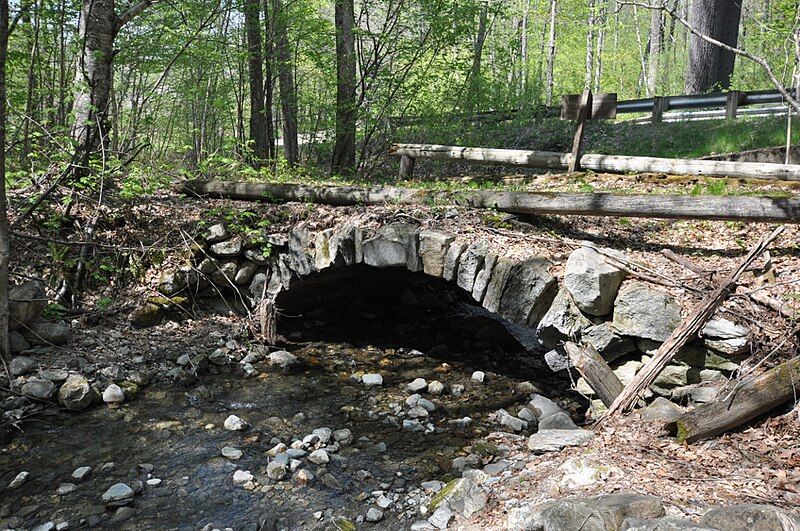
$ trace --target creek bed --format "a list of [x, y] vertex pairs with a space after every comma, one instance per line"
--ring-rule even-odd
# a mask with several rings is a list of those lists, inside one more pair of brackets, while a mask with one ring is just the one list
[[[460, 362], [447, 363], [411, 350], [318, 343], [295, 350], [303, 368], [291, 375], [268, 371], [247, 379], [237, 374], [208, 375], [189, 389], [175, 384], [159, 384], [146, 389], [135, 400], [115, 409], [103, 406], [83, 413], [31, 423], [0, 454], [4, 481], [24, 470], [31, 474], [22, 486], [4, 491], [0, 510], [0, 526], [28, 528], [48, 522], [127, 529], [199, 529], [208, 524], [237, 529], [287, 527], [334, 529], [333, 519], [342, 517], [352, 522], [374, 505], [371, 492], [404, 493], [378, 524], [363, 524], [383, 529], [406, 529], [419, 515], [418, 507], [404, 504], [404, 497], [426, 480], [447, 480], [454, 476], [451, 463], [464, 449], [498, 428], [491, 416], [498, 408], [524, 402], [527, 395], [516, 390], [523, 374], [506, 376], [490, 373], [484, 383], [471, 381], [472, 368]], [[282, 481], [268, 480], [264, 473], [270, 458], [264, 453], [280, 441], [288, 444], [320, 427], [351, 429], [354, 439], [335, 454], [342, 457], [320, 467], [303, 459], [303, 465], [316, 476], [309, 485], [302, 485], [290, 476]], [[448, 389], [463, 384], [464, 394], [425, 395], [438, 406], [427, 421], [437, 428], [431, 434], [400, 429], [397, 409], [410, 394], [405, 385], [418, 377], [442, 381]], [[111, 485], [121, 482], [131, 485], [154, 478], [163, 480], [158, 486], [144, 486], [129, 508], [110, 510], [100, 498]], [[236, 470], [249, 470], [259, 482], [254, 491], [233, 484], [232, 476]], [[386, 375], [383, 386], [368, 388], [356, 379], [361, 372], [379, 372]], [[224, 430], [223, 421], [232, 413], [247, 421], [249, 428], [241, 432]], [[223, 446], [237, 447], [244, 453], [238, 462], [221, 457]], [[83, 466], [92, 466], [93, 472], [82, 482], [71, 478], [73, 470]], [[453, 427], [446, 421], [467, 416], [474, 420], [468, 428]], [[78, 486], [72, 493], [57, 495], [57, 489], [66, 482]], [[114, 462], [113, 470], [102, 470], [104, 464]], [[377, 443], [386, 443], [386, 452], [380, 452]]]

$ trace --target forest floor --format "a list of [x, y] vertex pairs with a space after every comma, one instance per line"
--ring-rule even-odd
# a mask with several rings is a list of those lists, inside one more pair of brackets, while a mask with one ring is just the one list
[[[219, 424], [237, 400], [258, 402], [264, 398], [239, 396], [242, 385], [224, 375], [192, 383], [171, 383], [168, 374], [180, 354], [208, 351], [234, 340], [242, 348], [249, 344], [246, 318], [211, 316], [201, 311], [189, 318], [143, 330], [131, 329], [127, 314], [144, 298], [155, 295], [159, 276], [184, 261], [192, 238], [213, 222], [222, 221], [272, 233], [282, 233], [301, 220], [320, 230], [349, 217], [376, 225], [390, 220], [414, 221], [462, 235], [479, 235], [512, 256], [542, 255], [553, 261], [552, 274], [560, 280], [568, 254], [584, 239], [625, 253], [633, 270], [651, 279], [654, 289], [667, 291], [679, 300], [685, 312], [715, 285], [711, 274], [731, 270], [753, 244], [772, 230], [769, 224], [551, 216], [519, 217], [445, 206], [332, 207], [301, 204], [273, 205], [220, 200], [194, 200], [163, 192], [131, 203], [111, 198], [103, 208], [95, 235], [94, 286], [84, 296], [81, 314], [63, 316], [70, 320], [74, 337], [68, 345], [40, 354], [39, 367], [80, 369], [98, 378], [135, 371], [151, 375], [154, 389], [121, 409], [69, 414], [55, 407], [38, 408], [19, 436], [0, 451], [1, 481], [8, 481], [33, 458], [44, 459], [33, 447], [42, 441], [57, 455], [60, 422], [81, 436], [63, 447], [96, 465], [115, 460], [123, 465], [108, 478], [127, 479], [140, 460], [151, 459], [158, 468], [159, 452], [150, 457], [138, 446], [173, 436], [187, 459], [163, 463], [166, 485], [186, 490], [187, 502], [204, 500], [208, 518], [224, 517], [224, 508], [214, 505], [214, 493], [191, 483], [208, 481], [220, 496], [230, 481], [230, 466], [209, 457], [231, 439], [205, 428], [209, 422]], [[480, 439], [505, 448], [500, 459], [514, 463], [493, 488], [486, 511], [458, 523], [467, 528], [501, 529], [509, 511], [523, 503], [575, 495], [634, 491], [664, 498], [669, 513], [695, 518], [710, 507], [735, 503], [768, 503], [792, 509], [800, 503], [800, 412], [788, 408], [706, 443], [681, 445], [657, 426], [632, 415], [605, 425], [587, 447], [538, 456], [531, 455], [521, 438], [491, 433], [488, 415], [462, 441], [433, 448], [436, 463], [462, 455]], [[792, 316], [800, 312], [800, 227], [788, 227], [720, 311], [751, 330], [754, 338], [751, 358], [742, 364], [741, 374], [763, 370], [798, 354], [797, 326]], [[67, 263], [52, 259], [54, 248], [74, 257], [83, 236], [69, 229], [76, 222], [82, 225], [95, 214], [92, 205], [75, 209], [61, 228], [52, 228], [56, 210], [45, 211], [14, 239], [14, 272], [17, 278], [56, 278]], [[360, 488], [351, 471], [336, 478], [348, 486], [341, 497], [331, 485], [317, 484], [311, 489], [267, 489], [258, 497], [232, 492], [237, 508], [259, 505], [291, 522], [308, 522], [308, 527], [329, 527], [312, 513], [334, 509], [325, 519], [342, 513], [352, 519], [367, 506], [354, 503]], [[3, 493], [0, 520], [22, 513], [23, 523], [42, 522], [61, 514], [84, 518], [105, 514], [98, 503], [104, 481], [100, 475], [94, 491], [54, 502], [52, 491], [70, 476], [62, 473], [82, 465], [67, 455], [58, 455], [58, 465], [17, 494]], [[717, 180], [635, 176], [587, 175], [575, 178], [551, 175], [534, 177], [537, 189], [611, 190], [618, 189], [657, 193], [729, 192], [744, 187], [743, 193], [797, 194], [794, 186], [732, 181], [717, 191]], [[245, 464], [257, 467], [273, 436], [289, 437], [317, 427], [313, 420], [303, 426], [291, 424], [297, 411], [332, 422], [335, 416], [308, 392], [294, 395], [271, 375], [257, 383], [265, 394], [275, 393], [274, 401], [262, 404], [282, 419], [280, 428], [257, 430], [236, 443], [246, 452]], [[91, 429], [134, 430], [135, 419], [154, 418], [179, 424], [160, 426], [166, 435], [129, 433], [136, 445], [121, 445], [103, 435], [106, 449], [99, 453], [73, 447], [90, 435], [79, 427], [82, 414]], [[349, 354], [319, 365], [312, 360], [324, 354], [305, 353], [308, 372], [290, 381], [300, 390], [324, 378], [326, 392], [339, 395], [348, 378], [338, 379]], [[377, 394], [352, 394], [353, 406], [366, 410], [393, 401], [409, 379], [426, 373], [430, 381], [436, 363], [402, 375]], [[174, 501], [169, 496], [160, 501], [137, 501], [135, 519], [153, 525], [178, 524], [167, 516]], [[399, 438], [387, 456], [416, 459], [433, 449], [414, 446], [420, 442]], [[375, 490], [391, 476], [391, 461], [358, 462], [359, 467], [374, 467]], [[412, 466], [413, 481], [449, 479], [446, 469]], [[784, 305], [785, 315], [755, 303], [744, 294], [756, 289]], [[709, 272], [708, 276], [695, 274], [660, 254], [668, 248]], [[366, 367], [390, 363], [392, 344], [358, 362]], [[462, 381], [469, 387], [469, 372], [477, 367], [451, 360], [453, 382]], [[376, 431], [388, 441], [392, 436], [369, 423], [352, 427], [356, 436]], [[222, 388], [199, 400], [191, 398], [199, 385]], [[510, 390], [528, 374], [497, 378]], [[389, 520], [386, 527], [408, 527], [408, 520]], [[189, 449], [206, 445], [212, 454], [193, 454]], [[245, 518], [259, 518], [258, 511], [241, 510]], [[355, 360], [370, 349], [352, 353]], [[269, 425], [268, 413], [259, 422]]]

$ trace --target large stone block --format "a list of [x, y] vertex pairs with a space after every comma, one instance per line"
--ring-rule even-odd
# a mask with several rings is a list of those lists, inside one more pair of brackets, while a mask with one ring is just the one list
[[485, 256], [488, 252], [488, 243], [482, 240], [469, 245], [460, 258], [456, 280], [457, 285], [469, 293], [471, 293], [473, 288], [476, 275], [484, 266], [485, 260]]
[[501, 316], [514, 323], [536, 326], [548, 309], [557, 292], [557, 283], [549, 273], [550, 262], [543, 258], [537, 257], [514, 265], [509, 273], [498, 310]]
[[568, 259], [565, 270], [564, 285], [573, 297], [578, 308], [591, 315], [600, 316], [610, 313], [620, 285], [625, 275], [624, 271], [610, 264], [603, 255], [593, 249], [586, 247], [582, 247], [572, 252]]
[[564, 342], [569, 340], [576, 341], [580, 339], [582, 332], [593, 324], [581, 312], [567, 289], [561, 288], [558, 292], [550, 307], [539, 324], [537, 331], [540, 339], [545, 346], [552, 349]]
[[614, 305], [612, 326], [619, 334], [659, 341], [664, 341], [681, 322], [680, 307], [670, 295], [651, 289], [639, 282], [631, 282], [623, 287], [619, 292]]
[[494, 269], [498, 259], [497, 255], [490, 253], [485, 256], [483, 268], [477, 273], [473, 286], [472, 293], [473, 299], [478, 302], [482, 302]]
[[607, 322], [601, 324], [588, 327], [582, 333], [581, 340], [593, 346], [604, 359], [609, 362], [617, 359], [636, 350], [636, 345], [632, 338], [621, 336], [611, 329]]
[[363, 241], [362, 246], [364, 264], [376, 267], [397, 267], [404, 266], [411, 271], [419, 271], [421, 268], [419, 256], [419, 236], [416, 225], [401, 223], [396, 223], [381, 227], [375, 236]]
[[453, 235], [440, 230], [432, 229], [428, 229], [420, 232], [419, 237], [420, 247], [419, 252], [422, 263], [423, 270], [426, 274], [437, 277], [442, 277], [444, 271], [446, 256], [451, 244], [454, 242], [455, 238]]
[[516, 262], [507, 258], [499, 258], [492, 271], [487, 285], [483, 300], [483, 307], [489, 311], [496, 313], [499, 311], [502, 295], [509, 276]]
[[452, 243], [447, 252], [442, 276], [445, 280], [450, 281], [454, 280], [458, 272], [460, 259], [468, 244], [461, 242], [463, 243]]
[[311, 273], [315, 270], [314, 257], [313, 255], [314, 251], [312, 243], [315, 237], [304, 224], [299, 224], [291, 229], [288, 236], [289, 262], [291, 269], [301, 276], [305, 276]]

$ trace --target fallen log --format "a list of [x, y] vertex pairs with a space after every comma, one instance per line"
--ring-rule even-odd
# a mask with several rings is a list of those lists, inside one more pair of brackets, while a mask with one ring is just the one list
[[691, 443], [700, 440], [710, 438], [737, 427], [787, 402], [800, 399], [800, 356], [773, 368], [758, 376], [740, 383], [722, 399], [704, 404], [681, 415], [675, 422], [668, 424], [668, 428], [676, 431], [678, 441]]
[[650, 361], [639, 371], [631, 382], [619, 395], [609, 407], [606, 414], [598, 421], [598, 425], [611, 416], [629, 410], [636, 402], [641, 392], [650, 386], [661, 372], [683, 346], [696, 337], [707, 321], [713, 316], [717, 309], [729, 294], [742, 274], [747, 270], [755, 259], [765, 251], [768, 247], [785, 229], [782, 225], [756, 244], [741, 263], [708, 295], [699, 304], [679, 325], [659, 348]]
[[685, 219], [728, 220], [800, 223], [800, 198], [788, 197], [724, 196], [660, 195], [623, 195], [607, 193], [585, 193], [513, 192], [482, 190], [448, 191], [390, 187], [314, 186], [298, 184], [255, 183], [194, 180], [177, 184], [177, 190], [188, 195], [271, 202], [309, 202], [339, 206], [358, 205], [417, 204], [455, 204], [521, 215], [538, 215], [542, 214]]
[[[709, 160], [703, 159], [679, 159], [616, 155], [587, 154], [580, 157], [578, 166], [583, 169], [601, 172], [626, 173], [663, 173], [679, 175], [690, 175], [794, 181], [800, 180], [800, 165]], [[439, 145], [435, 144], [395, 144], [389, 149], [389, 154], [412, 159], [422, 158], [436, 160], [463, 160], [487, 164], [503, 164], [544, 169], [569, 169], [573, 155], [569, 153]], [[410, 177], [413, 172], [413, 166], [406, 165], [403, 176]]]
[[580, 373], [605, 406], [610, 406], [619, 394], [623, 391], [624, 387], [619, 379], [595, 348], [588, 344], [580, 346], [572, 342], [566, 342], [564, 347], [572, 366]]

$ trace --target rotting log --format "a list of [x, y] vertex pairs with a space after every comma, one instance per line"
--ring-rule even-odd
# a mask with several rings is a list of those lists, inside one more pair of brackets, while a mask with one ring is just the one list
[[[617, 155], [587, 154], [580, 157], [577, 166], [585, 170], [619, 173], [658, 173], [774, 180], [800, 181], [800, 165], [709, 160], [703, 159], [679, 159]], [[504, 164], [544, 169], [569, 169], [573, 154], [558, 152], [452, 146], [432, 144], [394, 144], [388, 154], [415, 159], [420, 158], [436, 160], [463, 160], [487, 164]]]
[[737, 427], [787, 402], [800, 399], [800, 357], [796, 357], [773, 368], [760, 375], [741, 382], [722, 399], [704, 404], [681, 415], [675, 422], [668, 424], [668, 427], [676, 431], [678, 441], [691, 443], [700, 440], [710, 438]]
[[518, 215], [538, 215], [542, 214], [716, 220], [800, 223], [800, 198], [788, 197], [655, 195], [625, 195], [601, 193], [511, 192], [482, 190], [448, 191], [390, 187], [316, 186], [297, 184], [278, 184], [196, 180], [183, 182], [176, 186], [178, 191], [190, 195], [268, 202], [310, 202], [337, 206], [403, 204], [415, 205], [434, 204], [453, 204], [490, 209]]
[[780, 226], [758, 242], [740, 263], [712, 292], [708, 294], [688, 316], [684, 318], [678, 326], [658, 349], [649, 362], [645, 364], [642, 368], [609, 407], [604, 416], [598, 421], [597, 425], [601, 424], [607, 418], [630, 409], [637, 401], [641, 392], [650, 386], [661, 372], [680, 350], [685, 345], [696, 337], [704, 325], [715, 313], [717, 309], [735, 286], [739, 278], [783, 231], [785, 227]]
[[622, 383], [610, 367], [593, 346], [586, 344], [579, 346], [572, 342], [567, 342], [564, 346], [571, 365], [580, 373], [605, 406], [610, 406], [619, 394], [623, 391], [624, 387]]

